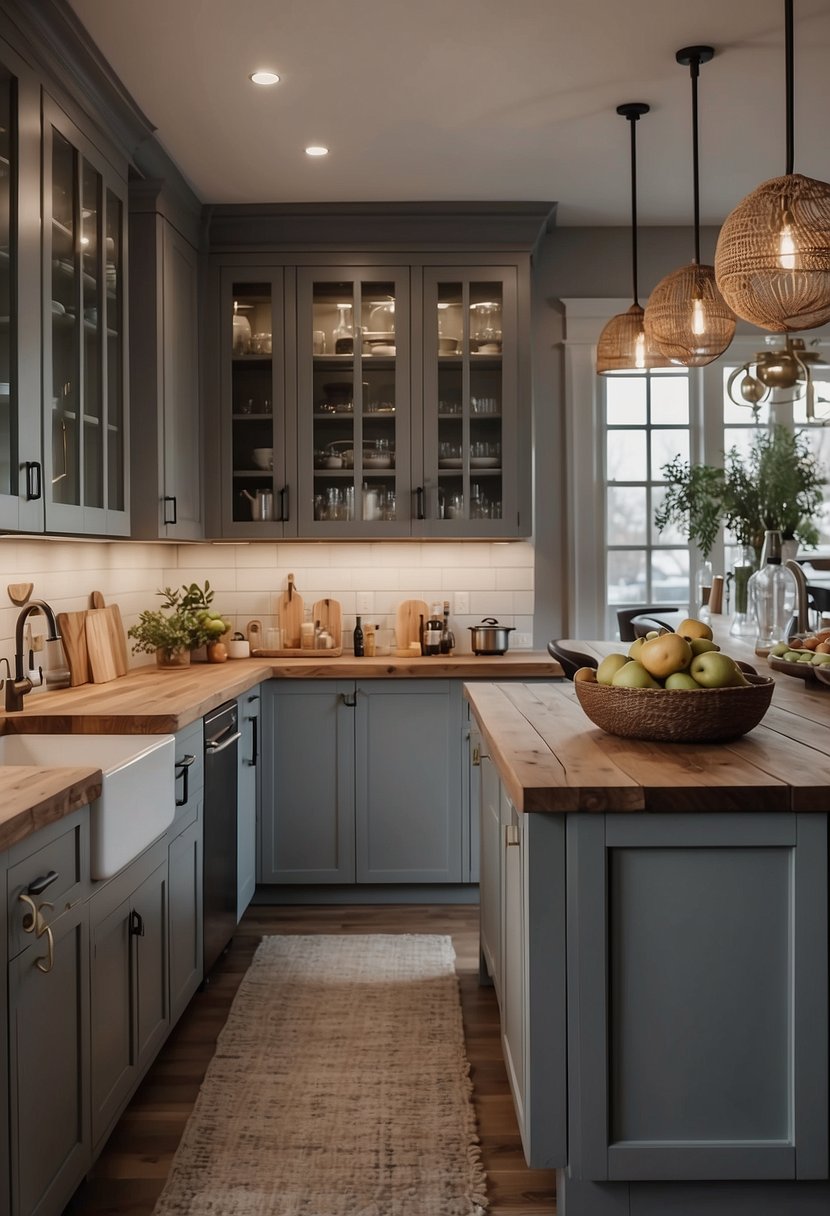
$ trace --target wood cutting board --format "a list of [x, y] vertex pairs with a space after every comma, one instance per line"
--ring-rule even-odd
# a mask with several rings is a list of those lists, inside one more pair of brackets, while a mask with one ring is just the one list
[[70, 687], [75, 687], [88, 683], [90, 678], [88, 650], [85, 625], [86, 619], [86, 612], [57, 613], [57, 623], [70, 673]]
[[293, 573], [288, 573], [288, 587], [277, 600], [276, 609], [279, 615], [279, 623], [282, 630], [283, 649], [299, 648], [301, 644], [301, 625], [303, 621], [303, 599], [297, 591], [295, 586]]
[[92, 591], [91, 596], [91, 608], [96, 609], [107, 609], [110, 617], [110, 626], [113, 649], [119, 676], [126, 675], [130, 667], [128, 651], [127, 637], [119, 607], [117, 604], [106, 605], [104, 597], [100, 591]]
[[331, 634], [333, 641], [332, 649], [338, 650], [342, 648], [342, 615], [341, 604], [337, 599], [325, 598], [315, 602], [312, 611], [312, 618], [315, 622], [319, 620], [322, 628]]
[[93, 683], [104, 683], [115, 679], [126, 672], [119, 671], [116, 655], [112, 617], [108, 608], [90, 609], [86, 614], [85, 627], [91, 678]]
[[398, 606], [396, 616], [395, 632], [397, 649], [401, 651], [408, 651], [411, 642], [420, 642], [420, 633], [421, 615], [425, 623], [429, 616], [429, 608], [425, 601], [416, 599], [402, 601]]

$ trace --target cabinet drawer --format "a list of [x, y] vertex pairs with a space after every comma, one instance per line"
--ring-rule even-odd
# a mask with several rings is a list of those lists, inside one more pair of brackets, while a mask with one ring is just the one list
[[204, 756], [203, 725], [201, 719], [177, 733], [175, 744], [175, 814], [173, 824], [169, 830], [171, 839], [197, 817], [198, 809], [204, 785]]
[[84, 808], [25, 841], [10, 852], [7, 885], [9, 941], [9, 956], [14, 957], [32, 941], [32, 934], [24, 929], [25, 918], [31, 915], [31, 906], [20, 897], [27, 894], [33, 884], [36, 888], [53, 873], [57, 876], [40, 890], [30, 894], [37, 906], [48, 904], [43, 917], [50, 924], [62, 913], [87, 895], [89, 884], [89, 831], [88, 810]]

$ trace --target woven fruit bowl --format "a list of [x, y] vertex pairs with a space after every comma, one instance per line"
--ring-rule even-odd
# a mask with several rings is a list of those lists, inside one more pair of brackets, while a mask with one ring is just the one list
[[768, 677], [747, 674], [748, 686], [703, 689], [694, 691], [630, 688], [602, 685], [586, 680], [576, 680], [574, 685], [579, 702], [589, 719], [607, 733], [622, 737], [665, 742], [717, 742], [736, 738], [750, 731], [761, 721], [771, 701], [775, 681]]

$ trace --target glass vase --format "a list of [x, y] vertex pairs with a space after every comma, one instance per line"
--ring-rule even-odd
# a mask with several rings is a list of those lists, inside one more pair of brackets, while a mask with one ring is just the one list
[[749, 599], [756, 623], [755, 653], [760, 656], [767, 656], [774, 645], [783, 640], [792, 611], [795, 594], [795, 583], [791, 572], [781, 565], [781, 536], [779, 531], [769, 530], [765, 533], [764, 550], [764, 564], [749, 579]]
[[755, 570], [755, 555], [751, 547], [745, 546], [733, 567], [734, 608], [729, 636], [754, 638], [756, 633], [756, 624], [755, 619], [749, 608], [749, 580]]

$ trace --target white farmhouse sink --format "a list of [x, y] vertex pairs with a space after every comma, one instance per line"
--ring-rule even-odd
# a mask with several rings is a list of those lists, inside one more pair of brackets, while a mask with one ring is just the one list
[[84, 766], [99, 768], [103, 771], [102, 793], [91, 805], [91, 875], [96, 881], [114, 875], [162, 834], [173, 820], [175, 809], [175, 757], [174, 736], [25, 734], [0, 735], [0, 764], [49, 767]]

